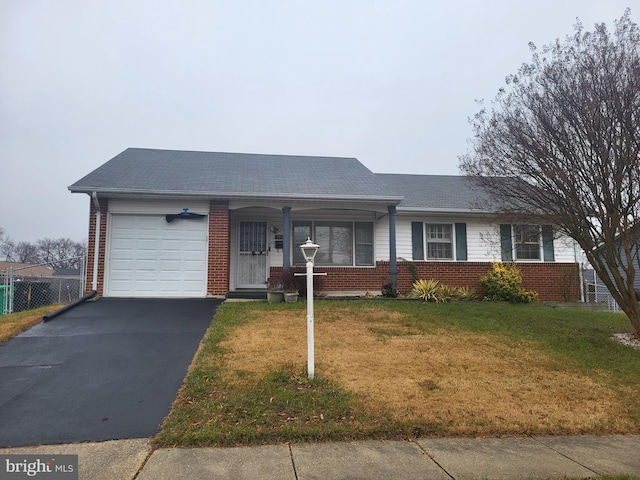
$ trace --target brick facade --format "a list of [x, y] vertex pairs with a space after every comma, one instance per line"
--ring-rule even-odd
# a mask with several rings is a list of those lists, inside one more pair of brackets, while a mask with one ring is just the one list
[[[101, 214], [100, 237], [99, 241], [97, 291], [98, 295], [102, 295], [104, 288], [104, 277], [106, 250], [106, 242], [108, 199], [99, 199]], [[87, 256], [86, 287], [86, 293], [90, 292], [92, 288], [94, 268], [95, 248], [96, 218], [96, 210], [93, 199], [90, 196], [89, 229]]]
[[[580, 295], [578, 265], [572, 263], [532, 262], [530, 263], [516, 263], [522, 272], [524, 288], [538, 293], [540, 300], [547, 301], [579, 301]], [[207, 289], [207, 295], [225, 296], [229, 289], [230, 267], [230, 218], [228, 201], [211, 201], [209, 213], [209, 231]], [[473, 288], [480, 293], [479, 278], [491, 269], [491, 262], [398, 262], [398, 288], [401, 294], [409, 293], [414, 278], [425, 279], [434, 278], [447, 285]], [[384, 284], [389, 282], [389, 262], [377, 262], [375, 267], [316, 267], [315, 272], [325, 272], [329, 275], [316, 277], [315, 282], [318, 292], [379, 291]], [[102, 198], [99, 202], [102, 213], [101, 219], [98, 279], [97, 292], [102, 296], [104, 289], [104, 282], [108, 201]], [[86, 278], [88, 291], [92, 290], [95, 248], [96, 210], [92, 199], [90, 199], [90, 215], [88, 245], [88, 257]], [[282, 271], [282, 267], [271, 267], [271, 274], [276, 275]], [[296, 267], [296, 271], [304, 272], [304, 267]]]
[[225, 296], [229, 288], [230, 258], [230, 241], [229, 237], [230, 227], [230, 222], [228, 202], [210, 201], [209, 224], [208, 266], [207, 293], [214, 296]]
[[[445, 285], [474, 288], [476, 292], [481, 293], [479, 279], [491, 269], [491, 262], [398, 262], [398, 288], [401, 294], [407, 294], [411, 289], [413, 279], [436, 279]], [[580, 297], [578, 265], [571, 263], [517, 263], [523, 277], [523, 288], [537, 292], [540, 300], [560, 302], [569, 301], [579, 301]], [[384, 284], [389, 282], [389, 262], [378, 262], [373, 268], [316, 267], [313, 272], [326, 272], [327, 276], [315, 277], [315, 287], [319, 292], [379, 291]], [[271, 268], [271, 274], [278, 275], [282, 268]], [[296, 271], [304, 272], [304, 268], [296, 267]]]

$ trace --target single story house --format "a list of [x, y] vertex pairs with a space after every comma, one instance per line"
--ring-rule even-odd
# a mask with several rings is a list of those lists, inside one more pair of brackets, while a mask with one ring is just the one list
[[579, 299], [578, 266], [574, 242], [554, 236], [551, 225], [496, 225], [494, 214], [479, 200], [486, 195], [466, 178], [458, 176], [375, 174], [354, 158], [344, 158], [180, 151], [129, 148], [70, 186], [70, 192], [88, 194], [90, 207], [87, 288], [107, 297], [190, 297], [223, 296], [249, 290], [265, 290], [269, 278], [290, 267], [302, 267], [304, 263], [299, 247], [308, 237], [320, 246], [316, 259], [316, 271], [327, 272], [320, 285], [322, 293], [379, 293], [385, 283], [394, 283], [402, 294], [409, 291], [414, 278], [436, 278], [446, 284], [479, 288], [479, 277], [490, 269], [492, 261], [517, 261], [522, 270], [525, 288], [536, 290], [542, 300], [559, 301]]

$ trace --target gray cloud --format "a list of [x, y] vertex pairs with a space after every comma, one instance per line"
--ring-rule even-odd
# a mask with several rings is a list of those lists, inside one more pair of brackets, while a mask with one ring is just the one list
[[180, 2], [153, 1], [6, 0], [0, 4], [0, 148], [2, 188], [0, 224], [15, 241], [65, 236], [79, 240], [86, 237], [88, 198], [68, 193], [65, 187], [128, 147], [318, 155], [355, 156], [375, 172], [457, 174], [457, 156], [466, 152], [466, 139], [471, 133], [466, 119], [477, 111], [476, 99], [491, 99], [504, 82], [504, 77], [530, 58], [528, 41], [543, 44], [572, 33], [576, 16], [589, 28], [596, 22], [611, 22], [622, 15], [627, 3], [620, 1], [579, 0], [526, 2], [461, 0], [445, 2], [399, 1], [186, 1]]

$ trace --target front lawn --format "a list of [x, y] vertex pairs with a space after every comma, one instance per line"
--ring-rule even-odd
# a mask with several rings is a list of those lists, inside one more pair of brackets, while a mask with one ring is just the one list
[[57, 303], [56, 305], [49, 305], [29, 310], [4, 315], [0, 315], [0, 346], [11, 338], [24, 331], [41, 322], [44, 316], [62, 307]]
[[474, 302], [443, 304], [376, 300], [340, 301], [322, 300], [315, 306], [316, 378], [310, 381], [306, 375], [306, 304], [226, 303], [220, 307], [203, 341], [172, 410], [155, 441], [156, 446], [225, 446], [311, 440], [396, 439], [433, 435], [599, 434], [640, 432], [640, 351], [620, 344], [610, 338], [612, 333], [630, 332], [630, 324], [624, 315], [531, 305], [524, 306]]

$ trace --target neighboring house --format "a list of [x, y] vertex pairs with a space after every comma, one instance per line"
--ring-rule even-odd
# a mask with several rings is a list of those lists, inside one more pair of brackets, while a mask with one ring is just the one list
[[0, 314], [15, 312], [50, 304], [51, 300], [51, 285], [54, 273], [54, 269], [45, 265], [35, 265], [27, 263], [0, 261]]
[[[619, 238], [616, 238], [614, 245], [618, 252], [619, 258], [617, 260], [620, 264], [619, 272], [625, 283], [627, 279], [627, 272], [633, 270], [634, 274], [633, 281], [633, 287], [636, 293], [636, 297], [640, 300], [640, 227], [637, 225], [630, 229], [628, 233], [629, 237], [628, 241], [630, 258], [627, 257], [627, 253], [622, 246]], [[606, 270], [610, 272], [610, 269], [606, 265], [606, 251], [603, 245], [596, 250], [596, 256], [600, 258], [605, 265]], [[600, 286], [599, 291], [606, 289], [604, 282], [601, 277], [593, 272], [594, 280], [591, 281]], [[629, 262], [631, 262], [631, 268], [629, 268]]]
[[51, 277], [54, 273], [54, 269], [44, 265], [35, 265], [27, 263], [0, 261], [0, 275], [7, 275], [10, 269], [14, 272], [15, 275], [33, 277]]
[[517, 261], [523, 273], [525, 287], [538, 291], [542, 300], [579, 300], [578, 268], [573, 242], [553, 237], [550, 225], [496, 225], [490, 210], [480, 201], [485, 196], [464, 177], [448, 176], [374, 174], [355, 158], [343, 158], [128, 149], [69, 187], [71, 192], [90, 195], [90, 215], [87, 286], [105, 296], [136, 297], [189, 297], [222, 296], [245, 290], [266, 289], [267, 279], [286, 268], [304, 266], [299, 246], [309, 237], [321, 246], [316, 258], [316, 270], [329, 274], [321, 279], [321, 290], [326, 294], [378, 292], [386, 282], [396, 283], [402, 294], [410, 291], [413, 278], [436, 278], [447, 284], [479, 288], [479, 277], [490, 269], [492, 261]]

